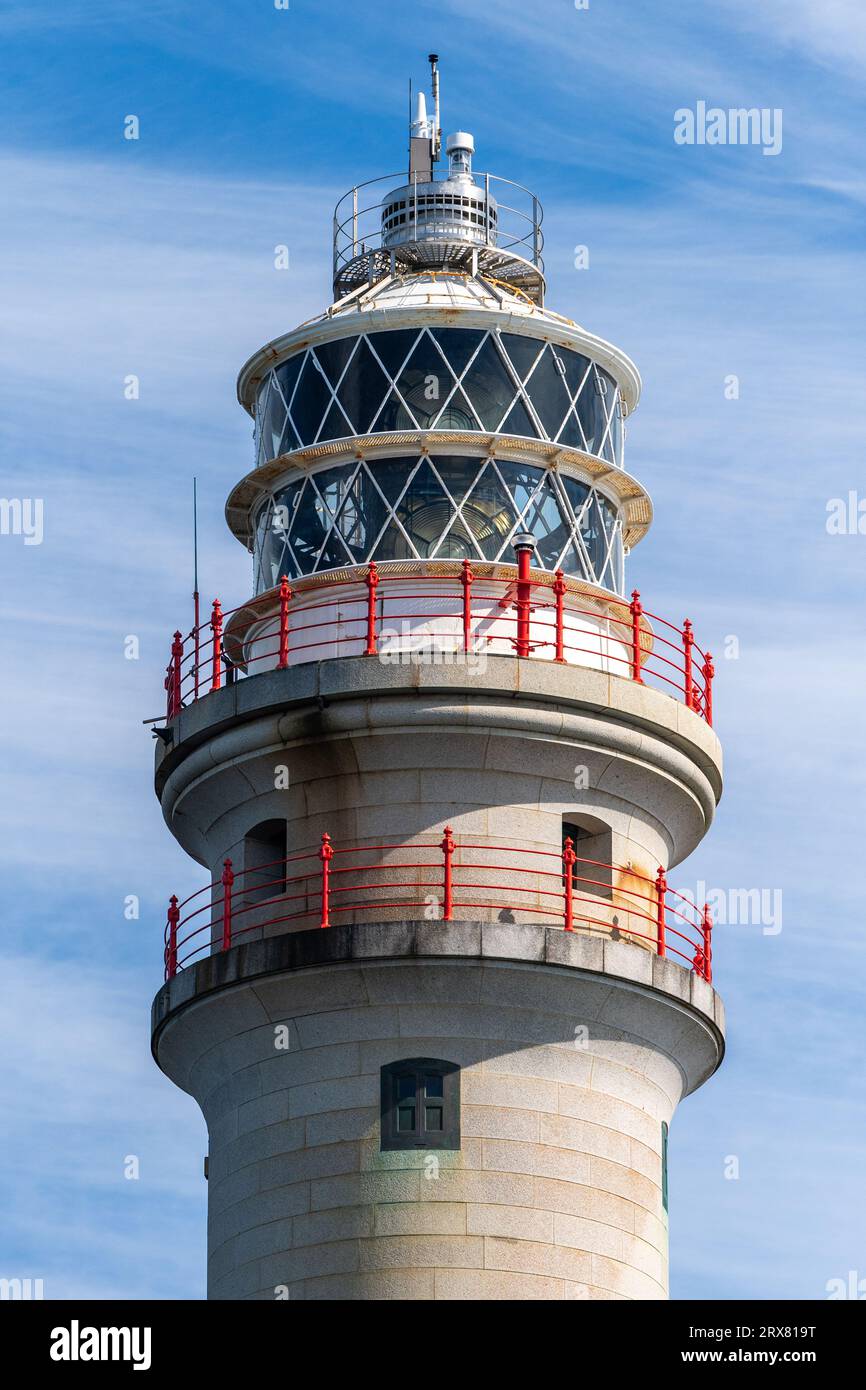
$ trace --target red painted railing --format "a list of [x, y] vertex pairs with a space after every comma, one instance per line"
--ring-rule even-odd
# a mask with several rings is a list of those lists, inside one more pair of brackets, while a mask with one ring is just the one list
[[[688, 618], [680, 627], [644, 609], [637, 590], [629, 602], [607, 595], [596, 597], [569, 582], [561, 572], [530, 571], [526, 551], [514, 576], [476, 575], [467, 559], [455, 572], [384, 573], [375, 563], [359, 568], [352, 577], [323, 576], [316, 589], [293, 590], [286, 576], [277, 588], [251, 602], [226, 611], [215, 599], [210, 619], [183, 636], [176, 630], [165, 681], [168, 720], [203, 695], [240, 676], [320, 659], [323, 648], [333, 655], [383, 655], [393, 623], [409, 626], [437, 619], [451, 622], [451, 631], [427, 634], [438, 650], [469, 653], [487, 650], [492, 642], [520, 657], [542, 657], [561, 663], [595, 666], [643, 684], [650, 680], [712, 724], [713, 657], [698, 646]], [[251, 634], [236, 638], [231, 656], [225, 641], [233, 618]], [[424, 636], [424, 627], [415, 629], [410, 638]]]
[[[571, 839], [566, 839], [562, 853], [528, 848], [518, 844], [484, 844], [456, 838], [447, 826], [440, 841], [354, 846], [335, 844], [326, 832], [319, 847], [237, 873], [227, 858], [218, 880], [179, 903], [175, 895], [169, 901], [164, 957], [167, 979], [194, 960], [258, 936], [331, 925], [367, 914], [399, 914], [400, 919], [425, 921], [473, 920], [482, 911], [497, 911], [511, 921], [538, 916], [569, 931], [596, 931], [644, 945], [647, 949], [685, 964], [709, 982], [712, 978], [712, 922], [708, 906], [699, 907], [669, 887], [662, 867], [653, 878], [630, 868], [578, 857]], [[510, 874], [518, 881], [511, 886], [505, 880]]]

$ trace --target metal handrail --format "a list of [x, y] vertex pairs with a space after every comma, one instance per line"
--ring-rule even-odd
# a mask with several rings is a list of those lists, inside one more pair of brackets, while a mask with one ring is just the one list
[[[176, 895], [170, 899], [164, 939], [165, 979], [205, 955], [224, 950], [275, 927], [285, 929], [329, 928], [337, 919], [398, 910], [405, 920], [453, 922], [472, 919], [479, 909], [509, 911], [509, 920], [542, 915], [567, 931], [602, 932], [612, 938], [637, 942], [661, 957], [674, 957], [708, 982], [712, 981], [712, 919], [708, 905], [699, 906], [669, 888], [663, 866], [652, 877], [632, 867], [578, 856], [568, 836], [561, 851], [538, 849], [518, 842], [479, 843], [477, 837], [460, 840], [447, 825], [440, 839], [342, 846], [324, 832], [318, 847], [236, 872], [230, 859], [225, 859], [219, 880], [210, 885], [211, 902], [182, 916]], [[519, 875], [519, 885], [502, 882], [507, 874]], [[196, 920], [209, 909], [206, 921]], [[384, 858], [396, 851], [398, 860]]]
[[[336, 203], [333, 214], [333, 270], [335, 276], [356, 258], [385, 248], [381, 213], [397, 188], [413, 187], [413, 182], [404, 171], [370, 179], [354, 185]], [[497, 222], [494, 230], [488, 220], [486, 228], [491, 247], [505, 251], [521, 246], [528, 254], [524, 257], [543, 273], [543, 209], [536, 195], [529, 189], [513, 180], [485, 172], [473, 171], [473, 187], [487, 198], [491, 191], [497, 203]], [[527, 209], [499, 201], [496, 191], [500, 187], [508, 187], [526, 196], [530, 205]], [[388, 184], [388, 192], [374, 202], [359, 202], [361, 191]], [[498, 216], [505, 213], [527, 224], [527, 230], [520, 235]], [[434, 170], [424, 184], [445, 183], [449, 177], [447, 171]]]
[[[340, 656], [393, 654], [385, 624], [451, 620], [452, 633], [418, 630], [406, 635], [438, 644], [437, 651], [469, 654], [487, 648], [492, 641], [509, 646], [515, 656], [552, 660], [561, 664], [587, 665], [586, 657], [603, 663], [603, 669], [637, 683], [657, 685], [712, 725], [714, 665], [711, 654], [698, 645], [688, 618], [679, 626], [646, 610], [636, 589], [629, 601], [606, 594], [589, 607], [559, 569], [555, 574], [521, 568], [514, 577], [476, 575], [468, 559], [452, 575], [442, 570], [392, 575], [373, 562], [345, 576], [322, 574], [320, 599], [309, 601], [308, 594], [318, 586], [305, 579], [303, 593], [294, 591], [285, 575], [278, 587], [228, 611], [215, 599], [210, 618], [184, 636], [176, 630], [165, 680], [167, 720], [228, 682], [262, 671], [330, 657], [315, 654], [325, 643]], [[251, 626], [270, 623], [269, 629], [244, 639], [241, 650], [226, 651], [226, 619], [248, 612]], [[347, 586], [355, 589], [355, 616], [335, 610], [335, 600]], [[579, 624], [586, 617], [605, 627], [589, 634]]]

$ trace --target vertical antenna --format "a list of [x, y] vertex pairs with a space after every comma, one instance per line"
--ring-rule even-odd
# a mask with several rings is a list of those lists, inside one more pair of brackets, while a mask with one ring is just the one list
[[200, 625], [199, 614], [198, 563], [197, 530], [197, 480], [194, 475], [193, 482], [193, 498], [194, 586], [193, 594], [194, 612], [194, 686], [195, 698], [198, 698], [199, 676], [199, 650], [200, 642], [199, 629]]
[[410, 165], [411, 170], [411, 144], [412, 136], [413, 114], [412, 99], [413, 89], [411, 76], [410, 75], [408, 86], [408, 93], [409, 97], [408, 110], [409, 143]]
[[432, 53], [427, 57], [431, 67], [432, 91], [434, 106], [434, 131], [432, 147], [433, 162], [437, 162], [440, 156], [441, 146], [440, 102], [439, 87], [438, 55]]

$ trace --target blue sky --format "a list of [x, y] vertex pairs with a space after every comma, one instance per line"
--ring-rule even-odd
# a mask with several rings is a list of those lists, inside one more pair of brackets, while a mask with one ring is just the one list
[[[199, 474], [201, 589], [235, 603], [250, 591], [250, 563], [223, 524], [224, 496], [252, 464], [250, 422], [234, 401], [235, 373], [254, 348], [328, 304], [330, 209], [349, 183], [403, 166], [407, 80], [424, 81], [428, 50], [441, 54], [445, 126], [475, 132], [479, 165], [532, 186], [544, 202], [550, 305], [625, 348], [644, 375], [643, 403], [629, 424], [626, 464], [652, 492], [657, 518], [627, 571], [656, 612], [689, 616], [717, 658], [717, 725], [726, 750], [726, 790], [715, 829], [673, 882], [782, 891], [783, 931], [736, 925], [716, 931], [716, 980], [728, 1006], [729, 1050], [722, 1072], [678, 1111], [671, 1135], [671, 1267], [674, 1298], [823, 1298], [828, 1279], [866, 1274], [863, 1108], [864, 939], [857, 876], [863, 819], [862, 684], [866, 536], [826, 534], [827, 501], [866, 487], [859, 406], [866, 354], [863, 307], [865, 11], [853, 0], [718, 0], [712, 7], [622, 0], [430, 4], [217, 3], [10, 3], [0, 16], [8, 82], [0, 96], [0, 263], [3, 495], [44, 498], [44, 543], [0, 536], [0, 606], [4, 624], [0, 733], [7, 794], [1, 806], [3, 1028], [0, 1274], [44, 1278], [47, 1297], [200, 1297], [204, 1294], [205, 1130], [194, 1104], [158, 1073], [149, 1056], [148, 1008], [159, 982], [165, 899], [202, 883], [162, 824], [151, 783], [152, 747], [142, 719], [159, 712], [169, 632], [189, 622], [191, 474]], [[698, 103], [782, 109], [783, 149], [773, 158], [754, 146], [677, 146], [673, 112]], [[273, 270], [275, 244], [289, 244], [291, 270]], [[122, 139], [124, 116], [140, 116], [140, 141]], [[127, 374], [141, 378], [140, 400], [123, 399]], [[574, 269], [574, 246], [589, 246], [589, 270]], [[126, 896], [139, 896], [140, 919], [124, 920]], [[139, 1157], [139, 1180], [123, 1178], [126, 1155]], [[139, 638], [139, 660], [124, 659], [126, 636]], [[725, 399], [725, 377], [739, 377], [739, 399]], [[723, 1176], [729, 1155], [740, 1160], [737, 1181]]]

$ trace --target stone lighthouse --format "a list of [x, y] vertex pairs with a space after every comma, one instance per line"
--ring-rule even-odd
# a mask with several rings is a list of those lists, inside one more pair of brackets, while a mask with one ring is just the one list
[[335, 209], [333, 303], [319, 316], [259, 349], [239, 373], [238, 398], [255, 422], [255, 463], [228, 496], [227, 524], [253, 557], [253, 593], [238, 604], [224, 595], [189, 632], [176, 631], [166, 677], [167, 717], [157, 740], [156, 788], [169, 829], [208, 876], [204, 889], [167, 910], [164, 983], [153, 1004], [153, 1053], [161, 1069], [198, 1102], [208, 1125], [208, 1297], [215, 1299], [665, 1299], [668, 1287], [668, 1132], [677, 1103], [711, 1076], [723, 1057], [723, 1007], [713, 988], [710, 913], [669, 886], [669, 872], [700, 844], [721, 794], [720, 748], [712, 726], [712, 661], [682, 615], [658, 616], [625, 579], [625, 562], [653, 520], [648, 493], [623, 465], [625, 422], [639, 401], [639, 373], [623, 351], [546, 306], [540, 202], [528, 190], [476, 168], [472, 134], [440, 135], [437, 61], [431, 95], [412, 110], [407, 170], [351, 189]]

